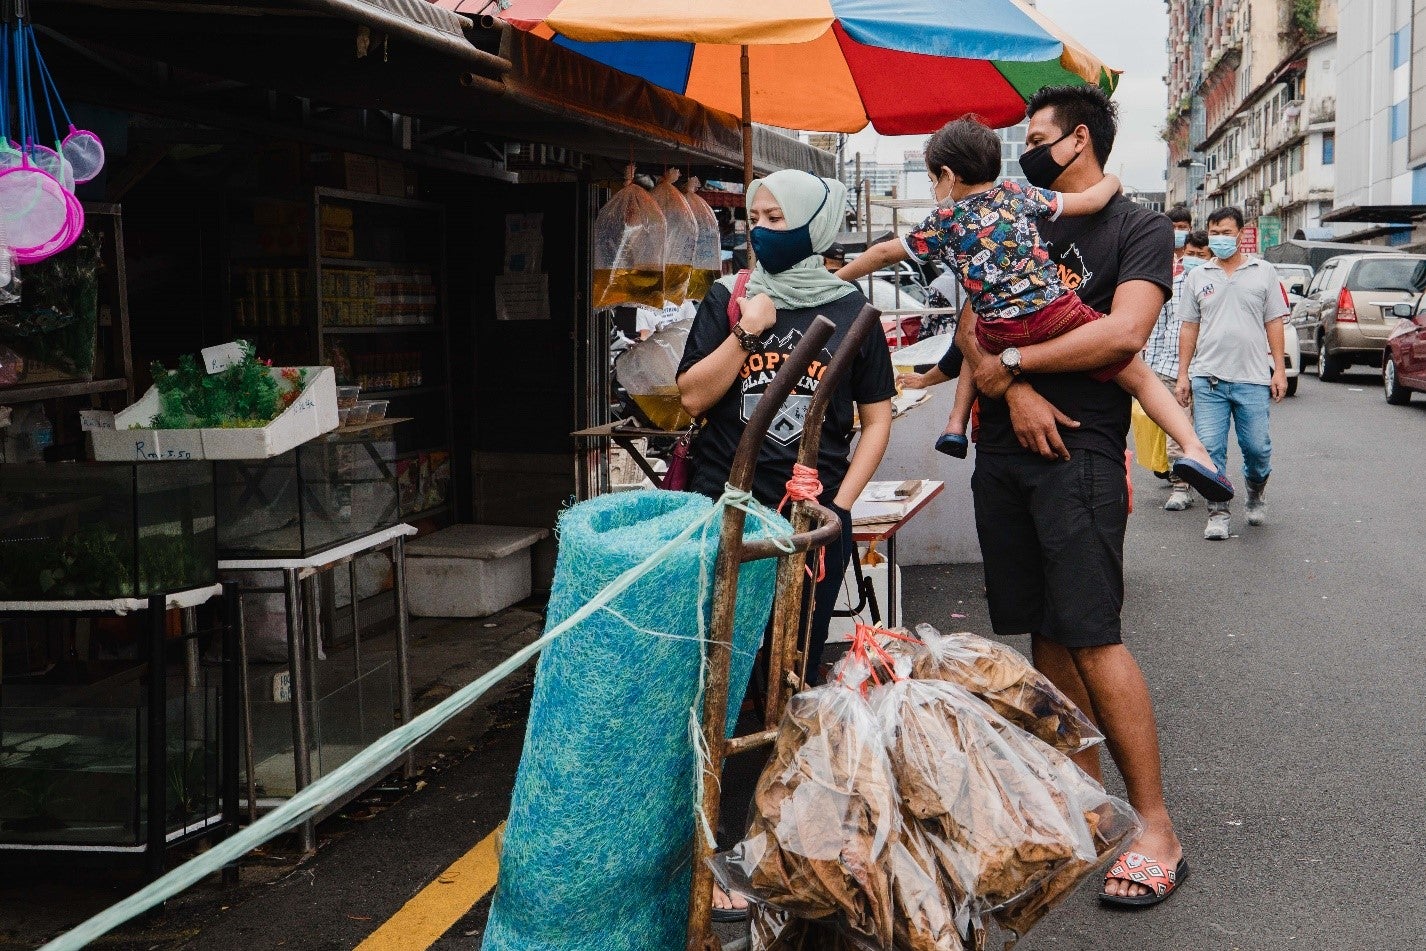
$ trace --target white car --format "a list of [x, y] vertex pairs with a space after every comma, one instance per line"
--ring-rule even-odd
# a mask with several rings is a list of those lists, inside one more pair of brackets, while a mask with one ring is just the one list
[[[1302, 356], [1299, 337], [1295, 327], [1291, 323], [1291, 316], [1283, 320], [1284, 338], [1285, 371], [1287, 378], [1286, 396], [1296, 396], [1302, 360]], [[1286, 282], [1283, 282], [1283, 289], [1288, 301], [1290, 313], [1295, 311], [1296, 306], [1303, 298], [1289, 290]]]

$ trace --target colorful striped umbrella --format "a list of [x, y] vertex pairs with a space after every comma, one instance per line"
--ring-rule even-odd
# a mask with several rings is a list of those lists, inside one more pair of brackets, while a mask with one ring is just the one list
[[1023, 118], [1028, 97], [1044, 85], [1096, 83], [1112, 94], [1119, 75], [1023, 0], [607, 0], [517, 0], [500, 15], [511, 24], [609, 66], [743, 119], [791, 129], [854, 133], [869, 124], [887, 135], [930, 133], [952, 118], [974, 113], [993, 126], [1011, 126]]

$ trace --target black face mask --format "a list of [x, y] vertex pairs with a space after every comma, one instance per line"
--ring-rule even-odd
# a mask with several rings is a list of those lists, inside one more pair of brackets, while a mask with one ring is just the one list
[[1040, 145], [1024, 152], [1019, 160], [1023, 172], [1029, 184], [1041, 188], [1051, 188], [1053, 184], [1082, 153], [1077, 153], [1069, 163], [1061, 164], [1054, 159], [1051, 153], [1051, 148], [1073, 135], [1072, 130], [1053, 142]]

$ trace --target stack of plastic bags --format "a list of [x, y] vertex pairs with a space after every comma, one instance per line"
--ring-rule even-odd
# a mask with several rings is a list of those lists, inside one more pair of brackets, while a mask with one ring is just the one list
[[1078, 709], [1016, 652], [970, 634], [942, 635], [922, 624], [918, 640], [859, 627], [854, 645], [833, 682], [794, 696], [779, 730], [774, 753], [758, 784], [751, 824], [745, 840], [712, 862], [722, 886], [756, 898], [751, 947], [763, 951], [831, 947], [916, 951], [954, 951], [984, 947], [991, 921], [1020, 937], [1141, 828], [1131, 806], [1109, 795], [1068, 757], [1103, 739]]
[[635, 168], [632, 164], [626, 168], [624, 185], [599, 212], [594, 223], [593, 265], [594, 269], [593, 306], [597, 310], [623, 305], [642, 305], [657, 309], [662, 308], [665, 297], [665, 249], [668, 225], [658, 204], [650, 193], [633, 181]]

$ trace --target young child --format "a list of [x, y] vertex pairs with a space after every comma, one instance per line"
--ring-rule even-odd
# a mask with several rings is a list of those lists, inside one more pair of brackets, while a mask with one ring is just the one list
[[[1083, 193], [1059, 193], [995, 179], [1001, 168], [1001, 143], [993, 130], [970, 118], [950, 122], [929, 139], [925, 156], [939, 208], [904, 240], [896, 238], [875, 245], [837, 273], [848, 281], [913, 257], [923, 263], [939, 258], [956, 272], [976, 316], [975, 331], [980, 348], [991, 354], [1052, 339], [1103, 316], [1063, 285], [1038, 232], [1036, 219], [1087, 216], [1101, 211], [1120, 191], [1120, 181], [1111, 174]], [[1175, 463], [1174, 473], [1212, 501], [1226, 501], [1234, 495], [1231, 482], [1216, 468], [1183, 409], [1139, 355], [1091, 373], [1099, 381], [1113, 380], [1138, 400], [1148, 416], [1183, 447], [1184, 458]], [[947, 430], [937, 445], [964, 459], [967, 451], [966, 433], [976, 392], [972, 379], [961, 376]]]

